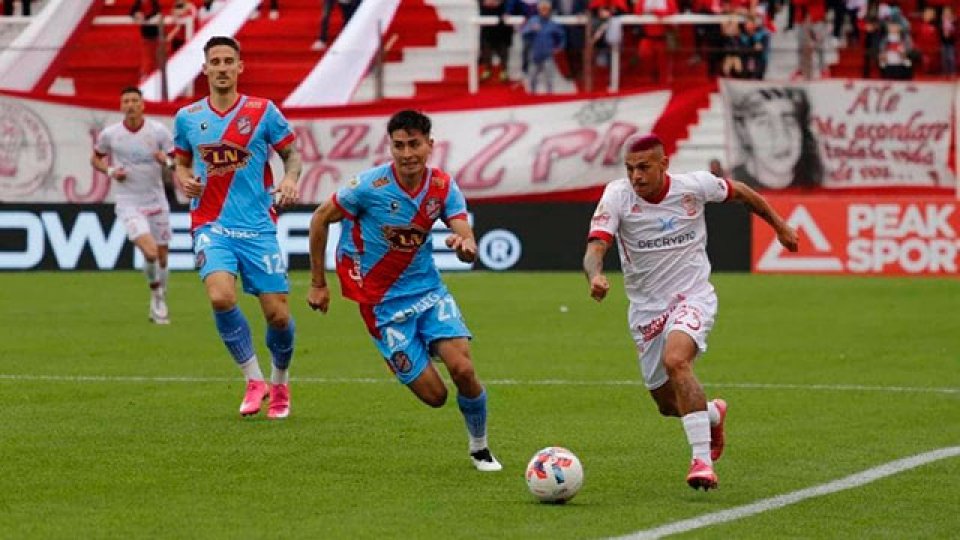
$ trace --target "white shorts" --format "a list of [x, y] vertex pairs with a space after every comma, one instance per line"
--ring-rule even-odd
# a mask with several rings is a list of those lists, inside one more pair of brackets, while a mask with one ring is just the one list
[[157, 244], [163, 246], [168, 245], [172, 234], [170, 225], [169, 210], [168, 206], [159, 206], [155, 205], [147, 206], [122, 205], [118, 204], [115, 209], [117, 218], [123, 222], [128, 238], [133, 241], [142, 236], [148, 234], [152, 236]]
[[715, 293], [703, 296], [680, 298], [663, 312], [651, 314], [649, 310], [640, 311], [631, 303], [628, 313], [628, 319], [631, 333], [637, 348], [640, 367], [644, 382], [648, 389], [653, 390], [665, 384], [668, 378], [662, 359], [667, 336], [670, 332], [679, 331], [688, 335], [695, 341], [700, 355], [707, 350], [707, 337], [714, 323], [717, 309], [717, 299]]

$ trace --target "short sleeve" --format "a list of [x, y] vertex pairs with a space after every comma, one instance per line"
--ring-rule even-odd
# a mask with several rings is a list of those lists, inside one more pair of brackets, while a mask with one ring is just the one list
[[109, 129], [102, 129], [98, 134], [97, 138], [94, 145], [94, 152], [101, 157], [105, 156], [111, 152]]
[[333, 197], [333, 203], [352, 219], [356, 217], [360, 212], [366, 191], [357, 178], [352, 178], [342, 187], [337, 190]]
[[467, 207], [464, 195], [455, 181], [451, 178], [448, 194], [444, 202], [443, 221], [448, 224], [451, 219], [457, 218], [462, 219], [467, 219]]
[[156, 125], [160, 150], [167, 155], [173, 153], [174, 149], [173, 136], [169, 129], [164, 125], [158, 122]]
[[175, 116], [174, 124], [173, 141], [176, 153], [189, 156], [192, 155], [192, 146], [190, 143], [188, 135], [188, 124], [182, 108]]
[[266, 134], [266, 140], [271, 147], [278, 151], [282, 149], [294, 141], [295, 136], [287, 120], [272, 101], [268, 103], [267, 110], [264, 119]]
[[729, 180], [723, 178], [719, 178], [706, 171], [698, 171], [693, 175], [697, 181], [697, 185], [705, 202], [723, 202], [732, 198], [734, 191], [733, 187]]
[[600, 239], [612, 244], [615, 236], [619, 227], [620, 215], [619, 210], [621, 202], [619, 192], [611, 187], [613, 185], [608, 183], [591, 219], [590, 228], [587, 240]]

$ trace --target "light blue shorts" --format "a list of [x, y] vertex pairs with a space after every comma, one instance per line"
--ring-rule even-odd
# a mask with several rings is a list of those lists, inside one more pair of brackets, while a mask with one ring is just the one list
[[264, 233], [226, 230], [214, 224], [201, 227], [194, 232], [194, 252], [201, 281], [213, 272], [225, 271], [241, 278], [244, 292], [254, 295], [265, 293], [289, 293], [286, 263], [275, 234], [270, 232]]
[[439, 289], [418, 297], [397, 299], [377, 305], [374, 309], [378, 323], [377, 329], [379, 337], [374, 336], [374, 342], [391, 370], [402, 384], [409, 384], [416, 380], [427, 366], [433, 353], [432, 346], [436, 340], [463, 337], [470, 339], [472, 336], [463, 319], [460, 310], [451, 294], [445, 289]]

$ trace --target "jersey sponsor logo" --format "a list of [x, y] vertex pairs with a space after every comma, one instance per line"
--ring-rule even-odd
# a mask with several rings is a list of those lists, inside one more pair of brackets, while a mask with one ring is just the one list
[[389, 178], [385, 177], [380, 177], [372, 183], [372, 187], [376, 189], [381, 188], [389, 184], [390, 182]]
[[688, 216], [692, 216], [696, 215], [697, 211], [697, 206], [695, 197], [691, 193], [686, 193], [681, 196], [681, 205], [685, 211]]
[[424, 209], [425, 213], [430, 220], [436, 220], [439, 216], [441, 212], [442, 205], [439, 199], [434, 197], [431, 197], [425, 201], [424, 205]]
[[660, 224], [660, 228], [661, 232], [666, 232], [671, 231], [677, 228], [678, 217], [674, 216], [663, 218], [657, 218]]
[[442, 297], [434, 291], [423, 297], [410, 307], [395, 312], [391, 317], [392, 323], [400, 323], [414, 316], [427, 312], [441, 301]]
[[252, 99], [248, 99], [244, 106], [245, 109], [261, 109], [265, 106], [265, 102], [261, 100]]
[[637, 214], [641, 213], [642, 209], [641, 205], [638, 203], [634, 203], [631, 208], [630, 213], [633, 214]]
[[607, 225], [611, 218], [610, 214], [604, 211], [600, 211], [592, 217], [591, 223], [593, 227], [594, 226], [603, 227]]
[[425, 242], [429, 231], [420, 228], [414, 225], [406, 226], [383, 226], [382, 230], [391, 250], [406, 252], [411, 252], [416, 250]]
[[248, 164], [252, 156], [251, 152], [246, 148], [229, 141], [221, 141], [216, 143], [202, 144], [198, 146], [201, 159], [207, 167], [207, 172], [208, 176], [221, 176], [243, 168]]
[[640, 240], [637, 245], [639, 249], [653, 249], [680, 246], [694, 241], [696, 237], [696, 231], [689, 231], [680, 235], [663, 237], [647, 240]]
[[252, 129], [252, 123], [251, 119], [247, 116], [238, 116], [237, 121], [237, 128], [238, 132], [242, 135], [249, 135]]
[[202, 111], [204, 107], [201, 103], [197, 103], [187, 108], [186, 111], [189, 115], [190, 114]]
[[800, 253], [788, 253], [780, 245], [774, 233], [763, 223], [754, 220], [753, 254], [754, 270], [761, 272], [784, 272], [919, 275], [955, 275], [960, 267], [960, 219], [956, 202], [943, 198], [908, 198], [869, 202], [859, 198], [833, 197], [810, 203], [798, 198], [773, 196], [771, 203], [787, 218], [786, 222], [797, 230], [800, 238]]

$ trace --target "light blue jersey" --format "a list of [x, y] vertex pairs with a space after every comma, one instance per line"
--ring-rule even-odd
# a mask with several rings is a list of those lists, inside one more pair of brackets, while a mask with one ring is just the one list
[[275, 232], [276, 213], [272, 206], [273, 179], [268, 162], [271, 147], [278, 151], [295, 141], [295, 136], [283, 115], [270, 100], [242, 95], [229, 110], [222, 112], [213, 109], [207, 97], [179, 110], [174, 120], [174, 143], [178, 154], [192, 156], [195, 174], [204, 186], [201, 197], [190, 200], [191, 231], [213, 222], [229, 230], [271, 233]]

